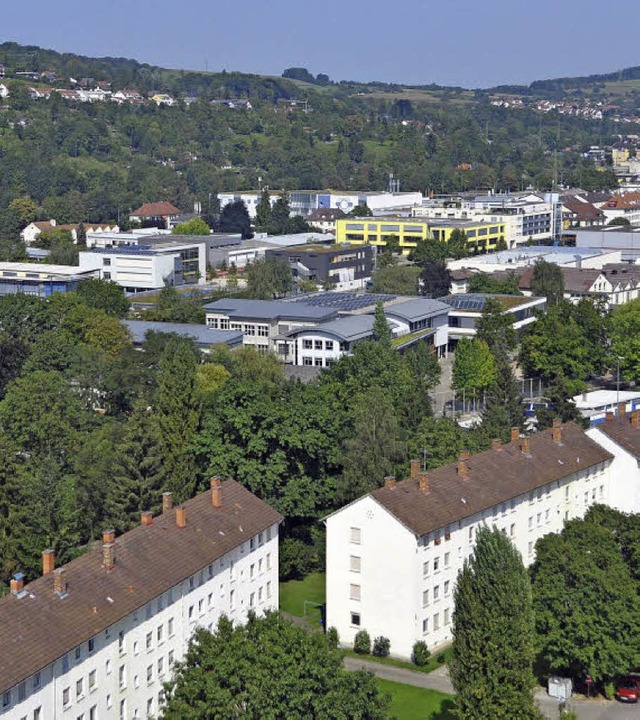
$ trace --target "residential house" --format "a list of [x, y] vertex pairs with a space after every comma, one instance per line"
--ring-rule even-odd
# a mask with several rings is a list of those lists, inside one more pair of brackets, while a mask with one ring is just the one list
[[8, 88], [5, 84], [0, 83], [0, 99], [5, 99], [10, 96], [10, 92]]
[[154, 93], [156, 94], [151, 94], [149, 99], [154, 102], [159, 106], [163, 105], [167, 106], [171, 106], [175, 104], [175, 99], [170, 95], [166, 93]]
[[337, 629], [342, 645], [351, 646], [358, 631], [389, 638], [391, 655], [409, 660], [415, 641], [424, 641], [433, 652], [451, 642], [455, 587], [458, 573], [473, 552], [477, 530], [483, 526], [496, 527], [508, 536], [528, 566], [534, 561], [536, 541], [548, 533], [561, 531], [566, 520], [582, 517], [593, 503], [610, 503], [613, 486], [626, 481], [610, 471], [614, 456], [574, 424], [555, 422], [553, 428], [519, 439], [517, 427], [507, 445], [495, 440], [491, 449], [471, 456], [461, 452], [458, 462], [422, 473], [420, 461], [412, 461], [410, 478], [398, 483], [394, 477], [385, 478], [384, 486], [361, 497], [327, 517], [326, 588], [326, 625]]
[[[48, 220], [50, 221], [33, 222], [26, 226], [21, 232], [21, 237], [26, 246], [31, 246], [42, 232], [49, 232], [55, 230], [66, 230], [70, 232], [73, 242], [76, 244], [78, 239], [77, 235], [80, 224], [64, 224], [58, 225], [55, 219]], [[116, 233], [120, 231], [118, 225], [86, 223], [82, 223], [87, 237], [98, 233], [109, 232]]]
[[141, 525], [118, 537], [112, 529], [104, 531], [102, 541], [65, 565], [55, 568], [55, 551], [48, 549], [42, 554], [42, 576], [26, 585], [21, 572], [13, 576], [10, 594], [0, 598], [0, 716], [8, 718], [46, 719], [68, 717], [85, 719], [158, 717], [162, 714], [163, 687], [186, 652], [191, 638], [198, 627], [213, 630], [223, 615], [235, 623], [244, 623], [250, 610], [260, 614], [278, 608], [278, 527], [283, 517], [235, 481], [212, 478], [211, 489], [174, 508], [171, 492], [163, 495], [163, 514], [141, 513]]
[[182, 214], [182, 211], [177, 208], [169, 202], [156, 202], [152, 203], [146, 203], [132, 212], [129, 218], [131, 222], [142, 222], [142, 221], [158, 223], [158, 227], [163, 227], [170, 229], [176, 218]]
[[561, 200], [563, 221], [563, 227], [566, 229], [576, 227], [588, 227], [604, 225], [606, 221], [606, 217], [603, 211], [591, 203], [586, 201], [580, 196], [563, 196]]
[[306, 218], [306, 221], [315, 228], [324, 233], [335, 233], [335, 226], [336, 220], [347, 217], [341, 208], [317, 208], [310, 213]]
[[604, 202], [598, 205], [606, 218], [606, 222], [609, 223], [613, 220], [626, 220], [631, 225], [636, 225], [640, 224], [640, 192], [622, 192], [613, 195]]

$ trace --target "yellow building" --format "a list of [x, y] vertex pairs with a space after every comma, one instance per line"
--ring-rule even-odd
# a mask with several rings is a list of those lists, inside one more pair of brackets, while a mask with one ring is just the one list
[[505, 223], [493, 223], [474, 221], [448, 220], [423, 220], [416, 218], [344, 218], [336, 220], [335, 243], [367, 244], [384, 247], [389, 236], [397, 236], [403, 254], [407, 254], [422, 240], [426, 239], [447, 242], [455, 229], [463, 230], [467, 234], [469, 250], [482, 252], [494, 249], [499, 239], [505, 236]]

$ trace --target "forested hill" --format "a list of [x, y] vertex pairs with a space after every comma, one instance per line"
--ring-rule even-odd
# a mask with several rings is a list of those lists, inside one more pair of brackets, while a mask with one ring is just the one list
[[[386, 189], [390, 172], [401, 181], [401, 189], [440, 193], [476, 189], [515, 190], [530, 186], [543, 190], [563, 183], [590, 189], [615, 187], [616, 179], [608, 168], [597, 170], [584, 154], [590, 145], [616, 143], [621, 132], [637, 132], [637, 125], [606, 115], [599, 121], [584, 117], [497, 106], [489, 93], [433, 86], [414, 88], [380, 84], [334, 83], [325, 75], [281, 78], [234, 73], [202, 73], [163, 69], [120, 58], [93, 59], [9, 43], [0, 44], [0, 62], [9, 96], [0, 100], [0, 257], [12, 257], [19, 244], [19, 230], [31, 218], [56, 219], [58, 223], [117, 220], [144, 202], [167, 200], [188, 212], [196, 200], [215, 212], [216, 194], [222, 190], [242, 190], [267, 185], [272, 189]], [[79, 88], [105, 93], [91, 102], [82, 101]], [[164, 92], [172, 103], [157, 105], [152, 95]], [[130, 95], [116, 103], [113, 96], [125, 88]], [[17, 199], [21, 208], [8, 207]]]

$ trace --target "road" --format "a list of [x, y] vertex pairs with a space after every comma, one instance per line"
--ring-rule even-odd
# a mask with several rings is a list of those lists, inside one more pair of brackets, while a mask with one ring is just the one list
[[[435, 690], [453, 695], [453, 688], [449, 679], [446, 666], [442, 666], [430, 673], [424, 673], [351, 657], [344, 657], [344, 664], [345, 668], [352, 671], [361, 669], [373, 672], [377, 677], [394, 682]], [[579, 697], [569, 703], [569, 709], [575, 711], [579, 720], [640, 720], [640, 705], [625, 705], [616, 701], [590, 700]], [[558, 720], [558, 700], [549, 697], [544, 689], [540, 688], [535, 693], [536, 702], [546, 718], [550, 720]]]

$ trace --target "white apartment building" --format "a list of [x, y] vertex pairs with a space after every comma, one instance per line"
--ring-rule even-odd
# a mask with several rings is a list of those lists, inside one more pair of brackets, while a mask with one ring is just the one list
[[613, 481], [622, 482], [611, 471], [613, 455], [572, 423], [561, 425], [558, 420], [551, 429], [520, 440], [517, 429], [513, 429], [511, 442], [502, 446], [497, 440], [490, 450], [471, 456], [464, 452], [457, 463], [423, 473], [419, 461], [412, 461], [410, 478], [401, 482], [386, 477], [384, 486], [358, 499], [326, 518], [327, 536], [327, 626], [336, 628], [343, 645], [352, 645], [356, 632], [365, 628], [372, 638], [381, 635], [389, 638], [392, 656], [409, 659], [415, 642], [423, 639], [432, 650], [448, 644], [452, 640], [453, 595], [458, 572], [473, 551], [477, 529], [483, 525], [495, 526], [511, 538], [527, 566], [534, 560], [535, 541], [548, 533], [561, 531], [565, 520], [583, 516], [592, 503], [611, 503]]
[[278, 608], [278, 528], [282, 517], [232, 479], [221, 482], [214, 477], [210, 490], [173, 509], [171, 493], [164, 494], [162, 516], [143, 512], [141, 525], [117, 538], [112, 530], [104, 533], [103, 542], [61, 568], [54, 569], [54, 553], [50, 550], [43, 552], [43, 576], [26, 585], [19, 574], [11, 581], [11, 594], [0, 599], [0, 719], [5, 720], [49, 720], [68, 718], [75, 720], [126, 720], [159, 716], [162, 704], [163, 683], [170, 679], [173, 665], [183, 657], [194, 632], [198, 627], [214, 630], [222, 614], [241, 624], [251, 608], [259, 614]]

